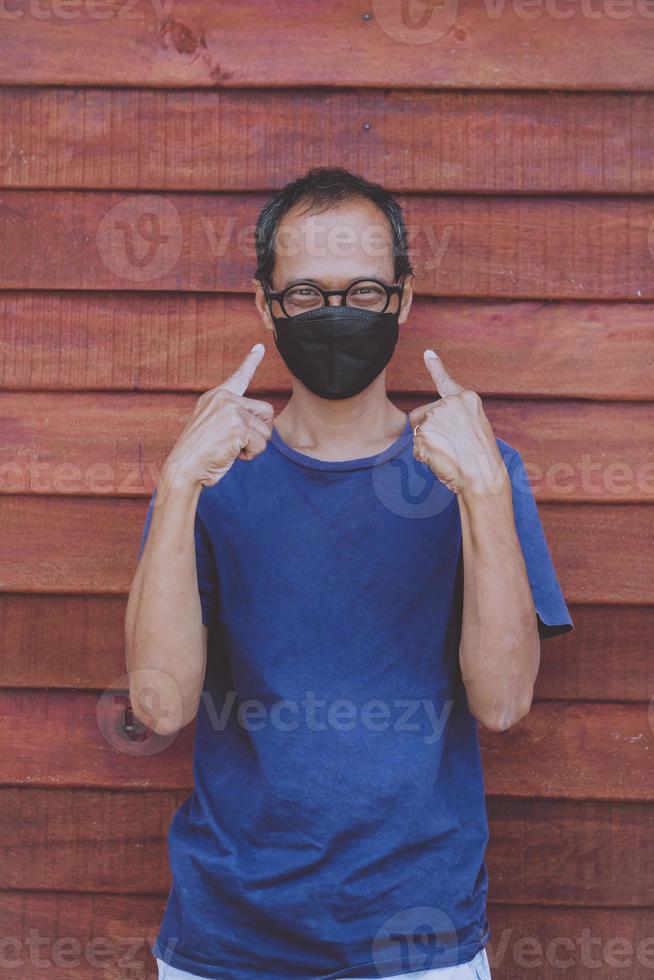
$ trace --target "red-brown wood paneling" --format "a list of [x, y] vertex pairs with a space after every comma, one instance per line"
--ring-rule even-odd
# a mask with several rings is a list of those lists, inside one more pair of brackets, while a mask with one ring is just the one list
[[[115, 192], [41, 191], [8, 190], [0, 194], [0, 279], [7, 288], [220, 291], [250, 291], [255, 259], [254, 236], [258, 211], [266, 199], [258, 195], [204, 194], [126, 195]], [[654, 198], [605, 197], [583, 198], [406, 195], [405, 203], [411, 252], [419, 276], [415, 291], [424, 295], [559, 299], [654, 299]], [[153, 215], [154, 236], [145, 245], [136, 233], [136, 219], [143, 213]]]
[[[196, 406], [197, 396], [185, 394], [77, 393], [0, 393], [0, 413], [7, 437], [0, 447], [0, 492], [16, 494], [135, 496], [152, 493], [160, 468]], [[654, 405], [650, 402], [623, 404], [588, 401], [484, 398], [484, 407], [496, 435], [521, 452], [532, 491], [539, 502], [597, 502], [614, 503], [651, 502], [654, 495]], [[401, 395], [394, 400], [405, 412], [438, 397], [434, 389], [425, 391], [421, 397]], [[287, 378], [286, 370], [274, 347], [267, 355], [275, 362], [271, 368], [281, 388]], [[265, 392], [260, 393], [278, 412], [287, 398]], [[416, 351], [413, 366], [406, 365], [407, 375], [423, 362]], [[423, 368], [423, 386], [432, 384], [430, 374]]]
[[[263, 340], [268, 350], [253, 379], [250, 391], [289, 390], [289, 375], [276, 358], [273, 339], [257, 317], [252, 297], [198, 293], [0, 291], [0, 381], [5, 388], [68, 390], [161, 390], [202, 392], [218, 383], [231, 372], [254, 343]], [[433, 385], [421, 362], [425, 346], [436, 347], [452, 375], [483, 395], [550, 398], [563, 397], [608, 401], [651, 400], [654, 389], [654, 305], [649, 303], [513, 302], [416, 297], [408, 320], [400, 329], [400, 342], [386, 373], [392, 393], [412, 391], [428, 394]]]
[[[8, 495], [0, 498], [0, 522], [7, 536], [0, 543], [0, 564], [3, 568], [0, 590], [11, 592], [32, 592], [122, 594], [128, 590], [135, 568], [137, 548], [144, 521], [147, 501], [116, 497], [38, 496]], [[616, 603], [634, 605], [654, 603], [654, 529], [650, 504], [629, 504], [544, 503], [538, 508], [566, 600], [578, 603]]]
[[[0, 829], [2, 833], [3, 885], [7, 890], [101, 892], [123, 895], [146, 894], [166, 895], [169, 885], [169, 870], [166, 855], [166, 834], [172, 814], [188, 795], [187, 791], [114, 790], [8, 787], [0, 789]], [[491, 840], [488, 851], [489, 873], [492, 883], [491, 901], [514, 905], [626, 907], [652, 907], [650, 882], [654, 825], [654, 810], [650, 804], [549, 799], [489, 798], [488, 807]]]
[[[0, 685], [13, 688], [104, 689], [125, 672], [124, 635], [125, 597], [76, 594], [22, 594], [0, 593]], [[651, 656], [651, 637], [654, 632], [654, 606], [582, 605], [570, 603], [575, 630], [549, 639], [543, 647], [540, 670], [536, 685], [535, 700], [642, 702], [654, 685], [654, 660]]]
[[[544, 642], [532, 711], [505, 734], [480, 730], [490, 822], [490, 961], [494, 980], [589, 978], [644, 980], [652, 975], [654, 814], [652, 795], [654, 572], [653, 465], [654, 321], [654, 3], [500, 3], [321, 0], [130, 3], [121, 6], [11, 0], [0, 13], [0, 549], [0, 732], [4, 761], [0, 805], [3, 934], [28, 940], [33, 927], [53, 938], [111, 941], [106, 966], [50, 964], [51, 980], [101, 975], [112, 980], [155, 978], [149, 944], [156, 934], [170, 882], [165, 840], [171, 817], [190, 789], [193, 723], [171, 740], [120, 736], [124, 701], [111, 698], [125, 680], [124, 615], [148, 498], [164, 459], [200, 393], [222, 381], [258, 339], [269, 348], [250, 389], [281, 408], [289, 392], [289, 376], [254, 309], [251, 292], [255, 217], [271, 191], [315, 165], [341, 165], [393, 189], [406, 209], [417, 279], [414, 307], [386, 376], [392, 399], [406, 411], [434, 395], [421, 352], [433, 346], [454, 376], [479, 392], [496, 434], [521, 450], [576, 630]], [[144, 244], [133, 225], [141, 210], [155, 215], [162, 236]], [[23, 980], [42, 976], [25, 948], [7, 975]]]
[[[501, 976], [507, 980], [524, 980], [525, 974], [537, 974], [540, 980], [557, 980], [563, 970], [574, 973], [575, 980], [596, 980], [597, 976], [616, 980], [628, 970], [629, 980], [648, 980], [651, 973], [651, 945], [645, 939], [651, 926], [651, 909], [527, 906], [504, 905], [491, 902], [489, 906], [493, 933], [487, 950], [493, 977]], [[52, 980], [69, 980], [74, 970], [101, 968], [101, 976], [114, 980], [123, 980], [127, 976], [142, 980], [156, 980], [156, 967], [148, 949], [156, 933], [163, 910], [164, 898], [156, 895], [125, 895], [22, 891], [0, 893], [0, 907], [8, 935], [20, 935], [34, 928], [44, 941], [39, 948], [41, 960], [49, 959], [48, 976]], [[11, 962], [25, 966], [30, 962], [29, 949], [12, 951]], [[80, 944], [69, 948], [71, 955], [63, 958], [56, 956], [58, 941]]]
[[[148, 789], [192, 789], [192, 741], [194, 722], [172, 737], [158, 736], [137, 722], [135, 733], [127, 726], [128, 690], [123, 678], [106, 677], [107, 685], [99, 697], [94, 692], [42, 691], [0, 691], [0, 744], [5, 761], [3, 779], [6, 785]], [[604, 704], [541, 702], [517, 725], [504, 734], [480, 730], [487, 792], [489, 796], [654, 802], [654, 767], [650, 764], [654, 745], [653, 717], [648, 704]], [[207, 705], [217, 718], [223, 716], [223, 701]]]
[[[0, 90], [0, 187], [238, 191], [271, 190], [311, 166], [339, 165], [364, 174], [391, 189], [414, 192], [551, 193], [654, 193], [654, 98], [651, 94], [369, 90], [254, 90], [199, 91], [8, 87]], [[411, 145], [411, 167], [406, 164], [406, 145]], [[316, 119], [328, 120], [328, 125], [316, 125]]]
[[113, 10], [105, 4], [62, 5], [31, 15], [31, 4], [18, 2], [4, 20], [1, 81], [11, 84], [230, 87], [263, 86], [305, 87], [310, 85], [427, 88], [558, 89], [651, 90], [654, 80], [651, 55], [654, 21], [649, 1], [589, 4], [588, 0], [571, 0], [567, 4], [463, 1], [432, 4], [433, 12], [388, 0], [362, 4], [347, 0], [287, 0], [283, 4], [246, 0], [223, 0], [218, 4], [194, 0], [177, 0], [173, 3], [128, 3]]

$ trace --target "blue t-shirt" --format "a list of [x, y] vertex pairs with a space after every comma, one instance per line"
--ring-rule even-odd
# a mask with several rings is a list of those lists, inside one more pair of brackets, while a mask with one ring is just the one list
[[[207, 666], [195, 728], [194, 789], [173, 816], [167, 841], [173, 883], [152, 953], [180, 969], [215, 980], [276, 980], [388, 976], [469, 961], [492, 935], [486, 914], [487, 872], [484, 857], [488, 833], [477, 724], [468, 707], [458, 661], [462, 606], [463, 567], [458, 499], [412, 453], [412, 431], [408, 417], [403, 434], [378, 456], [323, 462], [286, 446], [275, 428], [265, 451], [251, 461], [237, 460], [220, 483], [200, 490], [195, 521], [197, 570], [203, 622], [209, 627]], [[542, 637], [573, 629], [519, 452], [496, 438], [511, 477], [515, 518]], [[143, 548], [152, 510], [151, 499], [141, 542]]]

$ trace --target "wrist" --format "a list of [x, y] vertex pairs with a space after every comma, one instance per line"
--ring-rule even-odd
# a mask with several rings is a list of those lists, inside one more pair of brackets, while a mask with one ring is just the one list
[[176, 467], [168, 465], [164, 465], [161, 471], [157, 484], [157, 498], [163, 499], [173, 494], [177, 497], [186, 497], [191, 499], [195, 497], [199, 496], [202, 486], [199, 480]]
[[461, 508], [470, 514], [484, 512], [494, 512], [512, 509], [512, 491], [509, 479], [501, 481], [501, 485], [495, 484], [491, 486], [487, 484], [471, 484], [458, 494], [458, 498]]

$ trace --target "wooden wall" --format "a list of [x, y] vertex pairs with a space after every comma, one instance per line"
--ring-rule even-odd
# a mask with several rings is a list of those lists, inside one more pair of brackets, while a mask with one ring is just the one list
[[[654, 8], [650, 2], [540, 4], [445, 2], [438, 11], [399, 0], [209, 0], [7, 1], [0, 16], [0, 384], [2, 732], [4, 772], [0, 789], [2, 935], [17, 940], [2, 976], [28, 980], [42, 975], [25, 943], [36, 929], [51, 980], [98, 976], [134, 980], [155, 975], [148, 945], [156, 932], [169, 883], [165, 837], [171, 815], [190, 790], [191, 725], [169, 744], [124, 733], [124, 610], [146, 508], [159, 468], [199, 394], [230, 372], [262, 332], [250, 296], [253, 224], [271, 191], [314, 165], [344, 165], [397, 191], [406, 207], [418, 273], [418, 297], [388, 376], [394, 399], [407, 409], [433, 397], [421, 350], [434, 345], [453, 374], [481, 393], [495, 432], [522, 451], [576, 630], [545, 642], [536, 699], [528, 719], [501, 736], [482, 733], [492, 838], [489, 853], [493, 980], [558, 979], [562, 956], [573, 979], [654, 977], [654, 735], [652, 637], [654, 633], [654, 408]], [[252, 390], [283, 405], [288, 377], [271, 343]]]

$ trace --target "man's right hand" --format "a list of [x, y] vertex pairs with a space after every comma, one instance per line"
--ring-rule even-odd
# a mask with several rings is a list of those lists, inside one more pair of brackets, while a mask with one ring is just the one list
[[265, 450], [272, 432], [274, 409], [270, 403], [244, 396], [265, 351], [264, 344], [257, 344], [247, 355], [236, 370], [221, 384], [203, 393], [198, 400], [193, 414], [164, 463], [164, 470], [175, 480], [204, 486], [215, 485], [228, 471], [237, 457], [249, 461]]

